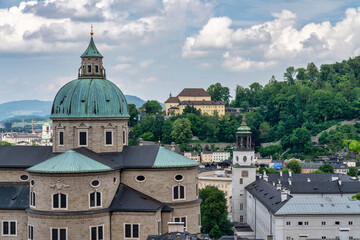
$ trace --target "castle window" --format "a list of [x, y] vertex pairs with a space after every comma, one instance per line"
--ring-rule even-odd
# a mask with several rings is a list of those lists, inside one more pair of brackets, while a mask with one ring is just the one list
[[90, 233], [91, 235], [91, 240], [103, 240], [104, 238], [104, 226], [103, 225], [99, 226], [91, 227]]
[[105, 131], [105, 145], [108, 146], [112, 146], [113, 144], [113, 131]]
[[88, 73], [91, 73], [91, 65], [88, 65]]
[[139, 238], [139, 224], [125, 224], [125, 238]]
[[87, 139], [88, 141], [87, 136], [87, 132], [83, 131], [80, 131], [79, 134], [79, 146], [87, 146]]
[[34, 240], [33, 233], [34, 227], [32, 225], [28, 225], [28, 240]]
[[90, 193], [89, 198], [90, 208], [101, 207], [102, 205], [102, 199], [101, 192], [92, 192], [94, 193]]
[[16, 236], [17, 234], [17, 221], [2, 221], [2, 236]]
[[183, 222], [184, 224], [184, 228], [186, 228], [186, 224], [187, 220], [186, 222], [186, 217], [175, 217], [174, 220], [174, 222]]
[[173, 199], [176, 200], [185, 199], [185, 187], [183, 186], [175, 186], [173, 189]]
[[30, 193], [30, 206], [35, 207], [36, 205], [36, 193], [32, 191]]
[[67, 238], [67, 229], [65, 228], [52, 228], [51, 231], [51, 240], [66, 240]]
[[63, 131], [59, 131], [59, 146], [63, 146], [64, 144], [64, 132]]
[[52, 201], [53, 199], [53, 205], [52, 203], [53, 209], [67, 209], [67, 195], [62, 193], [55, 193], [57, 194], [53, 194]]
[[95, 65], [95, 72], [98, 73], [99, 71], [99, 66], [97, 65]]

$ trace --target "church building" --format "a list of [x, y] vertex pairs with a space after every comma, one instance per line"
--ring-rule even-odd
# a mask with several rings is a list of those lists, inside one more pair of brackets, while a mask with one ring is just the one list
[[81, 56], [81, 65], [78, 71], [78, 78], [69, 82], [60, 89], [54, 99], [51, 113], [53, 138], [53, 146], [0, 146], [0, 239], [57, 240], [79, 240], [83, 239], [98, 240], [145, 239], [150, 235], [161, 235], [168, 232], [170, 226], [177, 222], [189, 233], [200, 233], [200, 200], [198, 196], [198, 163], [158, 145], [146, 146], [128, 146], [128, 126], [129, 112], [127, 102], [121, 90], [113, 83], [106, 79], [106, 72], [103, 63], [103, 57], [97, 49], [91, 32], [90, 44]]

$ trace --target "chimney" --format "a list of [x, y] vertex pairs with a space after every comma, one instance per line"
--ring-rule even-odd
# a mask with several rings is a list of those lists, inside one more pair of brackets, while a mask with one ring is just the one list
[[338, 180], [339, 185], [342, 185], [342, 181], [340, 180]]
[[267, 240], [273, 240], [273, 235], [267, 235]]
[[175, 142], [171, 142], [171, 149], [170, 150], [174, 152], [175, 152]]
[[265, 171], [263, 174], [263, 179], [266, 181], [268, 181], [268, 177]]
[[139, 146], [143, 146], [143, 139], [141, 137], [139, 140]]
[[307, 182], [311, 182], [311, 179], [309, 178], [307, 178]]
[[283, 175], [282, 169], [280, 172], [280, 177], [284, 176]]
[[234, 240], [237, 240], [238, 239], [236, 229], [234, 232]]
[[276, 185], [276, 188], [277, 190], [281, 190], [282, 186], [280, 182], [279, 184]]
[[339, 228], [339, 240], [349, 240], [349, 234], [350, 228]]
[[287, 200], [287, 191], [286, 190], [282, 190], [281, 193], [281, 202], [285, 202], [283, 201]]
[[292, 175], [292, 173], [290, 169], [288, 173], [289, 175], [290, 178]]

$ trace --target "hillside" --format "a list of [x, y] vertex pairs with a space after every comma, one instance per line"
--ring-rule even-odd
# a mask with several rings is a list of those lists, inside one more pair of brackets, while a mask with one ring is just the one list
[[[16, 101], [8, 102], [0, 104], [0, 121], [8, 120], [14, 121], [14, 118], [20, 117], [20, 119], [24, 118], [28, 119], [29, 118], [43, 117], [51, 114], [52, 101], [28, 100], [22, 100], [20, 101]], [[136, 96], [129, 95], [125, 95], [127, 100], [128, 104], [135, 104], [137, 108], [141, 107], [145, 102], [144, 100]]]

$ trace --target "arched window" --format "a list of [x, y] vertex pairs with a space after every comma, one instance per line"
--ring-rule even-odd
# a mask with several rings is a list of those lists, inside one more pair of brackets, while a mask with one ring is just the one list
[[55, 193], [57, 194], [53, 194], [52, 199], [53, 202], [52, 203], [53, 209], [67, 209], [67, 195], [62, 193]]
[[99, 207], [103, 206], [102, 205], [102, 199], [101, 192], [92, 192], [94, 193], [90, 193], [89, 198], [89, 202], [90, 208]]
[[173, 199], [176, 200], [185, 199], [185, 187], [180, 185], [179, 186], [175, 186], [173, 189]]
[[245, 162], [247, 161], [247, 157], [245, 155], [243, 158], [244, 163]]

